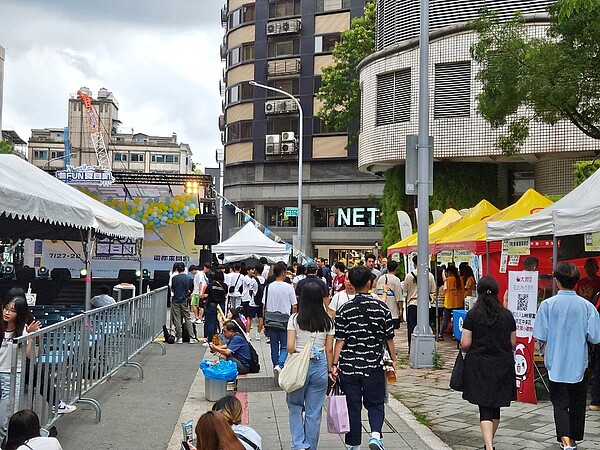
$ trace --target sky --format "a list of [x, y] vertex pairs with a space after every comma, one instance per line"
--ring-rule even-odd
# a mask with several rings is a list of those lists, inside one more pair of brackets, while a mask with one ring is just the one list
[[222, 113], [219, 85], [223, 70], [219, 49], [223, 34], [220, 22], [220, 11], [224, 0], [0, 0], [0, 46], [6, 48], [2, 129], [13, 129], [27, 142], [33, 128], [63, 127], [67, 125], [68, 98], [82, 86], [91, 88], [94, 99], [102, 86], [112, 92], [119, 105], [119, 118], [125, 128], [150, 135], [167, 136], [177, 133], [179, 141], [191, 145], [194, 161], [204, 166], [215, 167], [215, 149], [222, 147], [217, 117]]

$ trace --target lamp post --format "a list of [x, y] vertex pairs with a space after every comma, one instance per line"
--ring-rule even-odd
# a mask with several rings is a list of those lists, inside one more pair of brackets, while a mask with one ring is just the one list
[[304, 116], [302, 107], [299, 100], [291, 94], [285, 91], [258, 83], [254, 81], [250, 81], [249, 84], [257, 87], [276, 92], [293, 100], [298, 107], [299, 113], [299, 128], [298, 151], [298, 205], [297, 228], [297, 242], [298, 250], [303, 254], [305, 253], [303, 245], [302, 234], [302, 189], [303, 149], [303, 122]]
[[224, 185], [223, 187], [224, 179], [224, 163], [225, 157], [224, 148], [217, 148], [216, 151], [216, 160], [219, 165], [219, 198], [218, 209], [220, 241], [222, 241], [223, 237], [223, 205]]

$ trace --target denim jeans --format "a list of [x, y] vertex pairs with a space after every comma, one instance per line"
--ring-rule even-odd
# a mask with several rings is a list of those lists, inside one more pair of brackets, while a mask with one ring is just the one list
[[407, 307], [407, 316], [406, 320], [407, 322], [408, 344], [408, 350], [410, 354], [410, 347], [412, 338], [412, 334], [417, 325], [417, 305], [411, 305]]
[[324, 352], [320, 351], [316, 357], [310, 360], [306, 381], [303, 387], [286, 395], [286, 399], [288, 407], [291, 437], [291, 449], [294, 450], [306, 449], [317, 450], [322, 412], [323, 405], [328, 383], [328, 378], [327, 361]]
[[[9, 416], [9, 410], [8, 412], [9, 405], [10, 383], [11, 373], [0, 373], [0, 387], [1, 391], [0, 402], [0, 444], [6, 435]], [[19, 409], [20, 375], [22, 374], [17, 373], [15, 392], [15, 410], [18, 411]]]
[[278, 330], [268, 329], [268, 334], [270, 339], [271, 355], [271, 359], [274, 368], [278, 364], [282, 369], [288, 354], [287, 349], [287, 330]]
[[443, 318], [441, 327], [439, 331], [439, 337], [443, 337], [445, 333], [451, 317], [452, 317], [452, 312], [453, 310], [449, 308], [445, 308], [443, 312]]
[[350, 446], [356, 446], [361, 444], [361, 434], [362, 430], [361, 415], [362, 406], [366, 407], [368, 414], [368, 418], [371, 432], [380, 432], [381, 434], [385, 415], [385, 411], [384, 407], [386, 386], [385, 373], [381, 367], [371, 370], [368, 377], [360, 375], [347, 375], [341, 374], [340, 379], [340, 386], [346, 397], [350, 426], [350, 430], [345, 436], [345, 443]]

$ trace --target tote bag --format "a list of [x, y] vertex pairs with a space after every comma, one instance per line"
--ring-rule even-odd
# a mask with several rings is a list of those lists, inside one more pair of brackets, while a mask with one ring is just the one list
[[350, 428], [348, 411], [346, 399], [346, 396], [342, 394], [339, 388], [339, 383], [336, 383], [332, 395], [326, 397], [327, 417], [327, 425], [328, 433], [339, 434], [344, 434], [349, 432]]
[[461, 349], [457, 356], [452, 372], [450, 380], [450, 385], [449, 383], [450, 388], [456, 391], [462, 391], [464, 386], [464, 358]]
[[288, 393], [292, 392], [303, 387], [306, 381], [312, 348], [315, 339], [313, 335], [301, 352], [297, 353], [289, 354], [287, 358], [283, 369], [279, 376], [278, 381], [281, 388]]

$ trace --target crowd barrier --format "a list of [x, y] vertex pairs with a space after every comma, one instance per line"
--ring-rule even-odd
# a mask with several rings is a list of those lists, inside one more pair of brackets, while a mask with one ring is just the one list
[[[94, 387], [110, 377], [122, 366], [131, 366], [137, 368], [140, 380], [144, 378], [142, 365], [130, 360], [135, 356], [161, 333], [166, 320], [168, 288], [164, 287], [157, 290], [107, 306], [86, 312], [15, 340], [13, 347], [9, 401], [8, 410], [9, 414], [25, 408], [35, 410], [43, 427], [51, 426], [58, 418], [56, 408], [61, 401], [68, 404], [81, 403], [91, 404], [95, 410], [97, 423], [101, 420], [101, 404], [87, 395]], [[163, 355], [167, 352], [162, 342], [155, 342], [161, 346]]]

